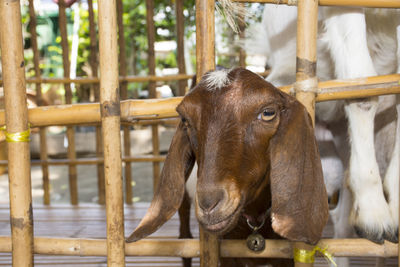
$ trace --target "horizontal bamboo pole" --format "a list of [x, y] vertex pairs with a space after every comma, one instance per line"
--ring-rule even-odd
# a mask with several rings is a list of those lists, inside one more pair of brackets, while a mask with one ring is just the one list
[[[100, 79], [97, 77], [89, 77], [67, 78], [45, 78], [29, 78], [25, 81], [28, 83], [36, 83], [59, 84], [73, 83], [77, 84], [90, 84], [99, 83]], [[119, 82], [139, 82], [162, 81], [186, 80], [191, 79], [194, 75], [188, 75], [176, 74], [176, 75], [154, 76], [156, 75], [144, 76], [131, 76], [119, 77]], [[2, 84], [2, 80], [0, 80], [0, 84]]]
[[[376, 76], [363, 78], [342, 80], [335, 80], [320, 82], [318, 84], [318, 93], [316, 97], [316, 101], [319, 102], [334, 100], [338, 100], [360, 98], [392, 94], [400, 94], [400, 74], [392, 74], [390, 75]], [[294, 92], [294, 85], [289, 85], [278, 88], [287, 93], [291, 93]]]
[[[99, 123], [100, 121], [100, 107], [99, 103], [91, 103], [87, 104], [60, 105], [40, 107], [29, 109], [29, 121], [32, 127], [56, 125], [86, 124]], [[127, 122], [134, 122], [138, 120], [154, 119], [169, 118], [178, 116], [174, 108], [181, 102], [182, 97], [173, 97], [175, 98], [151, 100], [131, 100], [121, 101], [121, 120]], [[0, 125], [4, 125], [4, 110], [0, 110]]]
[[[316, 102], [353, 98], [361, 98], [374, 96], [400, 93], [400, 74], [394, 74], [392, 75], [378, 76], [356, 79], [327, 81], [318, 83], [318, 94], [316, 98]], [[81, 104], [50, 106], [32, 108], [28, 110], [29, 116], [29, 121], [32, 127], [39, 126], [62, 125], [91, 124], [100, 122], [100, 111], [98, 102], [97, 103]], [[144, 120], [171, 118], [178, 116], [175, 110], [176, 106], [181, 102], [182, 97], [174, 97], [166, 99], [132, 100], [121, 101], [121, 118], [122, 122], [134, 122]], [[280, 87], [281, 90], [287, 93], [293, 92], [293, 85]], [[0, 110], [0, 125], [4, 125], [5, 121], [5, 117], [4, 110]]]
[[[174, 74], [176, 75], [154, 76], [156, 75], [140, 76], [129, 76], [119, 77], [119, 82], [132, 82], [130, 83], [137, 82], [139, 83], [144, 82], [155, 82], [184, 80], [188, 80], [193, 78], [194, 74]], [[31, 83], [42, 84], [40, 83], [49, 84], [63, 84], [67, 83], [84, 84], [94, 84], [99, 83], [99, 77], [88, 77], [66, 78], [46, 78], [40, 77], [42, 78], [30, 78], [26, 79], [26, 83]], [[268, 71], [258, 73], [258, 74], [265, 77], [270, 73]], [[0, 86], [3, 82], [0, 78]]]
[[[400, 8], [400, 0], [319, 0], [319, 6], [356, 6], [360, 7], [381, 8]], [[298, 0], [232, 0], [236, 2], [255, 3], [265, 3], [278, 4], [293, 5], [297, 5]]]
[[[105, 163], [104, 162], [103, 158], [82, 158], [73, 160], [67, 159], [61, 159], [39, 160], [33, 160], [31, 161], [31, 165], [59, 165], [89, 165], [101, 163]], [[121, 159], [125, 162], [164, 162], [166, 157], [167, 156], [138, 156], [136, 157], [124, 157]], [[9, 161], [5, 160], [0, 160], [0, 166], [7, 166]]]
[[[125, 249], [126, 256], [156, 256], [179, 257], [199, 257], [200, 251], [199, 239], [145, 239], [134, 243], [127, 243]], [[106, 256], [106, 239], [100, 239], [57, 238], [44, 237], [34, 237], [34, 253], [46, 255], [65, 255], [88, 256]], [[397, 253], [398, 245], [387, 241], [382, 246], [365, 239], [322, 239], [318, 244], [319, 247], [324, 248], [334, 256], [341, 257], [396, 257]], [[268, 239], [266, 242], [266, 249], [258, 253], [254, 253], [248, 249], [245, 240], [221, 240], [221, 257], [241, 257], [264, 258], [272, 257], [281, 258], [292, 258], [293, 243], [286, 240], [274, 240]], [[11, 252], [11, 238], [7, 236], [0, 236], [0, 252], [5, 253]]]

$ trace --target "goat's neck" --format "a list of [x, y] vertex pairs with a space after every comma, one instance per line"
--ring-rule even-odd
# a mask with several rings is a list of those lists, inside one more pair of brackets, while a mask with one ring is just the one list
[[271, 187], [267, 186], [256, 199], [245, 206], [243, 212], [243, 216], [250, 221], [252, 225], [259, 225], [261, 224], [263, 220], [267, 220], [270, 215], [269, 211], [271, 206], [271, 197], [270, 188]]
[[253, 231], [247, 224], [247, 218], [251, 218], [251, 224], [255, 226], [260, 225], [262, 221], [262, 217], [267, 214], [264, 225], [260, 228], [258, 232], [266, 238], [279, 238], [272, 230], [270, 216], [267, 212], [271, 206], [271, 195], [269, 186], [262, 191], [262, 193], [255, 200], [249, 203], [244, 207], [242, 215], [239, 219], [237, 226], [229, 233], [224, 236], [224, 238], [231, 239], [244, 239], [248, 237]]

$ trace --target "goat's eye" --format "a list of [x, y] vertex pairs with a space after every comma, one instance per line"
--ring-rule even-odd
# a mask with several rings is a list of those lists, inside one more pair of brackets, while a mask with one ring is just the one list
[[264, 121], [271, 121], [276, 115], [276, 114], [275, 110], [271, 109], [267, 109], [265, 110], [261, 113], [258, 115], [258, 119]]
[[186, 128], [190, 127], [190, 125], [186, 118], [183, 118], [182, 116], [181, 120], [183, 124]]

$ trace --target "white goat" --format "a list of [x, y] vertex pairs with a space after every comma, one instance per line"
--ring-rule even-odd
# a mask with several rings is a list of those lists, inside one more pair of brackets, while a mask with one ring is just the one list
[[[398, 118], [400, 111], [400, 95], [366, 99], [342, 101], [332, 101], [317, 104], [317, 120], [332, 129], [337, 154], [343, 162], [344, 168], [348, 170], [346, 177], [348, 188], [352, 194], [353, 200], [351, 205], [351, 196], [344, 186], [337, 209], [332, 212], [336, 237], [344, 237], [349, 235], [348, 216], [358, 235], [379, 243], [388, 240], [397, 242], [399, 198], [399, 142], [400, 124], [398, 119], [396, 125], [396, 106]], [[320, 7], [319, 16], [317, 75], [320, 80], [337, 79], [347, 79], [394, 73], [400, 71], [397, 27], [400, 23], [400, 12], [396, 10], [332, 7]], [[296, 49], [296, 30], [297, 8], [279, 5], [266, 5], [261, 23], [252, 27], [249, 31], [245, 44], [247, 51], [265, 54], [272, 72], [266, 79], [277, 86], [295, 83]], [[383, 116], [386, 122], [392, 122], [389, 126], [374, 129], [374, 119], [377, 112]], [[335, 183], [325, 177], [329, 192], [335, 191], [328, 186]], [[328, 167], [326, 160], [322, 159], [323, 167]], [[391, 115], [384, 117], [389, 111], [384, 109], [389, 107]], [[347, 117], [348, 127], [343, 127]], [[382, 119], [376, 121], [376, 123], [383, 123]], [[333, 176], [343, 177], [342, 173]], [[348, 130], [349, 140], [345, 134]], [[384, 178], [382, 184], [381, 174]]]

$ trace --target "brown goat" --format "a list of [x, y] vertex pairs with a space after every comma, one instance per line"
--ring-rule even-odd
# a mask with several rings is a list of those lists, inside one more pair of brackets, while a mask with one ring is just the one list
[[[204, 75], [200, 83], [187, 94], [177, 108], [181, 121], [171, 144], [161, 176], [160, 182], [150, 207], [140, 224], [126, 241], [131, 242], [141, 239], [154, 232], [178, 210], [185, 195], [185, 182], [189, 176], [195, 161], [198, 166], [196, 195], [195, 200], [196, 216], [204, 229], [228, 239], [246, 239], [252, 232], [246, 221], [258, 226], [268, 213], [270, 217], [258, 232], [266, 238], [282, 238], [314, 244], [318, 242], [328, 218], [328, 204], [319, 155], [311, 120], [305, 108], [294, 98], [282, 92], [259, 76], [245, 69], [238, 68], [231, 70], [211, 71]], [[262, 261], [278, 266], [289, 266], [293, 264], [291, 260], [263, 259], [227, 259], [221, 259], [221, 266], [255, 266]]]

